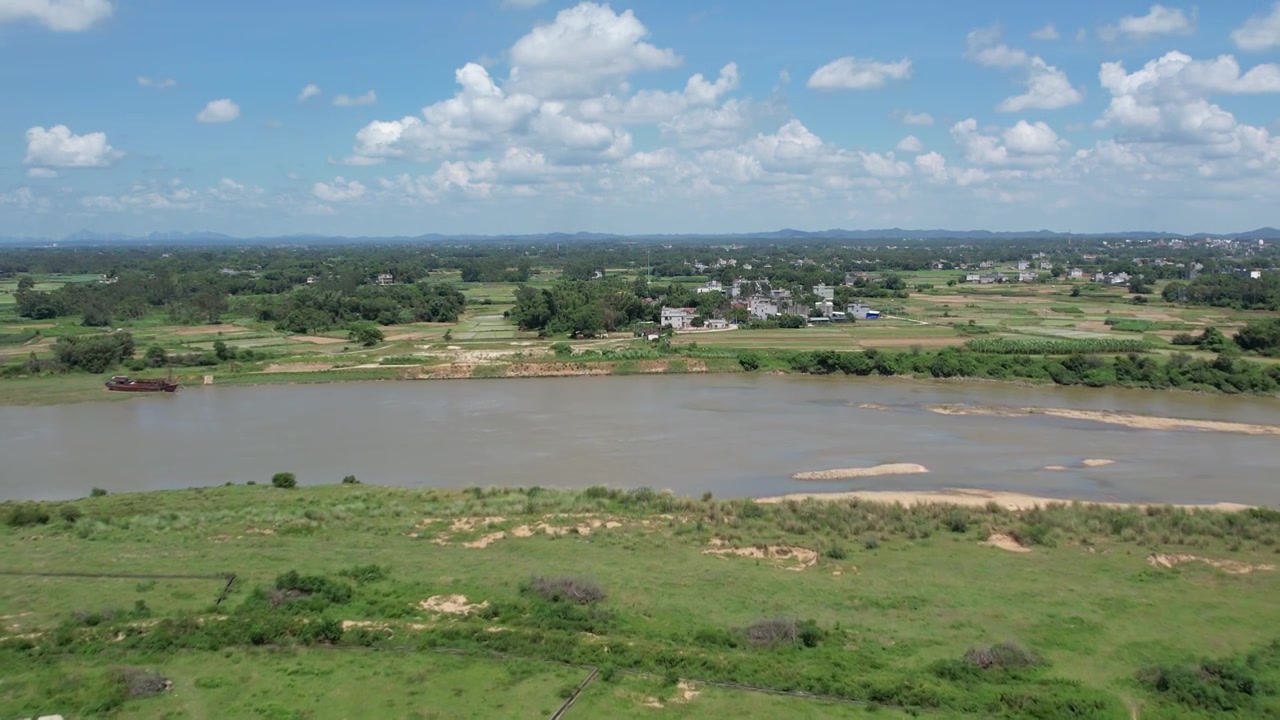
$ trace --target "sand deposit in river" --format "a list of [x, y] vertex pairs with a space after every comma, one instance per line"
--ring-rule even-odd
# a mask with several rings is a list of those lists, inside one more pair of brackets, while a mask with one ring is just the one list
[[[1081, 502], [1085, 504], [1112, 507], [1146, 507], [1148, 504], [1089, 501], [1076, 501], [1069, 499], [1043, 497], [1011, 492], [993, 491], [960, 488], [935, 491], [859, 491], [820, 493], [797, 493], [757, 499], [761, 503], [774, 503], [809, 500], [835, 502], [856, 500], [860, 501], [902, 505], [939, 504], [973, 507], [984, 507], [989, 503], [994, 503], [1009, 510], [1020, 511], [1057, 503]], [[1251, 506], [1232, 503], [1217, 503], [1210, 505], [1175, 505], [1175, 507], [1224, 511], [1242, 511]]]
[[868, 467], [848, 468], [840, 468], [818, 471], [799, 472], [793, 475], [793, 479], [807, 481], [834, 480], [880, 476], [927, 473], [928, 469], [922, 465], [910, 463], [892, 463]]
[[1219, 421], [1171, 418], [1105, 411], [1031, 407], [1000, 407], [950, 404], [932, 406], [928, 409], [937, 414], [1003, 417], [1019, 417], [1038, 415], [1096, 422], [1146, 430], [1191, 430], [1259, 435], [1280, 435], [1280, 426]]

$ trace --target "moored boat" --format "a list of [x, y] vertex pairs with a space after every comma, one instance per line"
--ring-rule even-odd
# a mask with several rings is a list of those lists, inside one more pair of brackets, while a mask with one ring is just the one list
[[107, 389], [112, 391], [131, 392], [173, 392], [177, 390], [179, 385], [171, 379], [133, 379], [126, 376], [114, 376], [105, 383]]

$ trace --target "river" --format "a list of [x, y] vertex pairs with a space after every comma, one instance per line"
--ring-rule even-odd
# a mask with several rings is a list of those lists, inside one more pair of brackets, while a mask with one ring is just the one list
[[[1280, 506], [1280, 444], [1276, 437], [1189, 431], [1151, 431], [1049, 417], [942, 416], [926, 408], [946, 403], [1112, 410], [1159, 416], [1280, 425], [1280, 400], [1122, 390], [1027, 387], [994, 383], [955, 384], [869, 379], [729, 375], [357, 383], [186, 389], [174, 395], [146, 395], [119, 402], [0, 408], [0, 500], [81, 498], [94, 486], [115, 492], [267, 481], [277, 471], [295, 472], [301, 484], [333, 484], [349, 473], [368, 483], [417, 487], [513, 486], [582, 487], [597, 484], [672, 490], [681, 495], [759, 496], [801, 491], [967, 487], [1086, 499], [1182, 503], [1234, 502]], [[930, 473], [827, 482], [792, 481], [795, 472], [896, 462], [924, 464]], [[1116, 460], [1110, 467], [1081, 468], [1084, 457]]]

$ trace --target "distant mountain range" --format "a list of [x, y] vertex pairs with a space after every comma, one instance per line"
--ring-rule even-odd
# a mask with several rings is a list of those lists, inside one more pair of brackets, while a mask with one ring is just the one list
[[583, 232], [571, 233], [509, 234], [486, 235], [470, 234], [451, 235], [431, 233], [414, 236], [326, 236], [310, 234], [252, 237], [237, 237], [215, 232], [155, 232], [140, 236], [82, 230], [60, 238], [0, 238], [0, 243], [27, 245], [46, 245], [51, 244], [84, 246], [107, 245], [218, 244], [333, 244], [357, 242], [385, 243], [498, 242], [523, 242], [536, 243], [559, 242], [642, 241], [847, 240], [939, 240], [1086, 239], [1154, 239], [1165, 238], [1195, 239], [1214, 238], [1244, 240], [1280, 240], [1280, 230], [1269, 226], [1245, 232], [1184, 234], [1152, 231], [1127, 231], [1103, 233], [1065, 233], [1046, 230], [1026, 231], [1006, 231], [890, 228], [857, 230], [837, 229], [809, 231], [788, 228], [769, 232], [713, 234], [620, 234]]

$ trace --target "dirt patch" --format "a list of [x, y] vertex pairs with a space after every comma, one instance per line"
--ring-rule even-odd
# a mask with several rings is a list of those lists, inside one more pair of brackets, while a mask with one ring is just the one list
[[269, 535], [274, 535], [276, 530], [269, 528], [249, 528], [246, 530], [246, 534]]
[[556, 377], [579, 376], [599, 376], [611, 374], [612, 366], [608, 364], [598, 363], [547, 362], [543, 363], [514, 363], [506, 367], [506, 377]]
[[330, 363], [301, 363], [274, 363], [269, 365], [261, 372], [266, 373], [303, 373], [328, 371], [334, 369], [334, 364]]
[[1248, 574], [1260, 571], [1272, 571], [1276, 569], [1276, 565], [1268, 564], [1253, 564], [1230, 560], [1222, 560], [1206, 558], [1187, 554], [1167, 554], [1153, 553], [1146, 558], [1147, 563], [1155, 567], [1171, 569], [1181, 564], [1196, 562], [1200, 562], [1222, 570], [1230, 574]]
[[873, 403], [860, 403], [855, 406], [862, 409], [881, 411], [890, 411], [894, 409], [885, 405]]
[[971, 415], [1001, 417], [1020, 417], [1038, 415], [1118, 425], [1135, 429], [1158, 430], [1191, 430], [1236, 433], [1252, 435], [1280, 435], [1280, 426], [1218, 421], [1157, 417], [1115, 412], [1053, 408], [972, 406], [964, 405], [939, 405], [928, 408], [933, 412], [946, 415]]
[[453, 532], [467, 532], [478, 528], [506, 522], [507, 518], [500, 516], [486, 516], [484, 517], [474, 517], [458, 518], [452, 521], [450, 529]]
[[651, 708], [660, 709], [665, 707], [661, 701], [653, 697], [648, 697], [642, 702], [642, 706]]
[[319, 336], [303, 335], [293, 335], [286, 338], [290, 340], [322, 345], [339, 344], [349, 342], [349, 340], [341, 338], [335, 338]]
[[909, 463], [893, 463], [859, 468], [841, 468], [819, 471], [800, 472], [793, 475], [793, 479], [807, 481], [834, 480], [891, 475], [916, 474], [929, 472], [927, 468], [922, 465]]
[[420, 602], [417, 608], [427, 611], [442, 614], [466, 616], [474, 612], [488, 607], [489, 603], [485, 601], [478, 603], [468, 603], [467, 596], [460, 595], [446, 595], [432, 596]]
[[494, 533], [487, 534], [475, 540], [462, 543], [463, 547], [470, 548], [482, 549], [487, 547], [491, 544], [506, 537], [506, 532], [499, 531]]
[[1082, 460], [1082, 465], [1085, 467], [1102, 467], [1114, 464], [1116, 461], [1108, 459], [1092, 458]]
[[1014, 538], [1005, 534], [993, 534], [985, 541], [979, 544], [986, 546], [993, 547], [1010, 552], [1019, 553], [1026, 553], [1031, 552], [1031, 549], [1024, 546]]
[[740, 557], [778, 561], [777, 566], [787, 570], [800, 571], [813, 566], [817, 563], [818, 555], [816, 551], [800, 547], [781, 545], [759, 545], [748, 547], [731, 547], [718, 537], [711, 541], [711, 547], [704, 549], [701, 554], [722, 557]]
[[693, 684], [687, 681], [678, 681], [677, 687], [678, 701], [688, 702], [698, 697], [702, 692], [697, 690]]
[[1067, 468], [1061, 465], [1050, 465], [1048, 466], [1044, 466], [1043, 470], [1052, 471], [1065, 471]]

